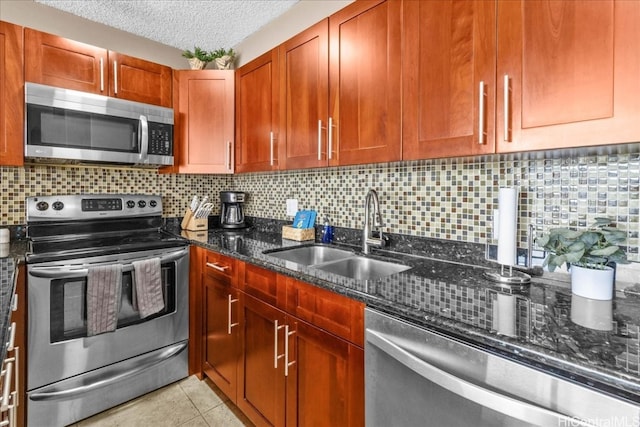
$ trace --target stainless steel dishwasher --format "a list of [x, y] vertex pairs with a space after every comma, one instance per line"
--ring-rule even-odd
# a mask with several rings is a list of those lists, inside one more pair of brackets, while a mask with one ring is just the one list
[[410, 324], [371, 309], [365, 309], [365, 380], [366, 426], [397, 427], [430, 426], [445, 427], [476, 426], [525, 426], [570, 427], [587, 425], [606, 426], [638, 426], [640, 422], [640, 406], [524, 365], [453, 339]]

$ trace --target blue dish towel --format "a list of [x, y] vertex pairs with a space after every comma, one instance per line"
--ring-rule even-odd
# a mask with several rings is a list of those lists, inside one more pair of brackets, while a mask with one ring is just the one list
[[138, 310], [141, 318], [145, 318], [164, 309], [165, 305], [163, 294], [161, 274], [161, 263], [160, 258], [153, 258], [146, 260], [133, 262], [134, 272], [134, 286], [132, 287], [135, 292], [133, 300], [134, 304], [134, 309]]
[[92, 336], [107, 332], [116, 331], [118, 314], [120, 307], [120, 302], [122, 283], [122, 265], [118, 264], [98, 266], [88, 268], [87, 287], [87, 336]]

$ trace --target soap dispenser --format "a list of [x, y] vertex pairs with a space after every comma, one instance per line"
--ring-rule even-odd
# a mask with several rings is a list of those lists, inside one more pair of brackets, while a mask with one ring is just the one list
[[322, 231], [322, 243], [331, 243], [333, 240], [333, 226], [330, 225], [329, 219], [326, 215], [324, 218], [324, 225]]

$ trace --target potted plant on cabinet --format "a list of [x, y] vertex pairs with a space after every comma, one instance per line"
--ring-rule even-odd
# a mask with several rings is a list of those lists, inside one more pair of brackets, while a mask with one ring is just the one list
[[566, 263], [570, 270], [571, 276], [571, 289], [574, 294], [593, 299], [602, 300], [610, 300], [613, 296], [615, 263], [627, 263], [626, 253], [618, 246], [626, 240], [627, 233], [614, 227], [612, 221], [608, 218], [597, 218], [592, 226], [584, 230], [574, 230], [566, 228], [552, 228], [549, 233], [538, 240], [538, 245], [549, 252], [542, 266], [547, 266], [550, 272]]
[[236, 54], [233, 49], [226, 50], [223, 48], [221, 48], [211, 52], [211, 55], [216, 64], [217, 68], [221, 70], [225, 70], [232, 69]]
[[213, 60], [214, 58], [213, 54], [206, 51], [197, 46], [195, 46], [193, 51], [186, 49], [188, 50], [183, 51], [182, 56], [188, 59], [191, 69], [197, 70], [201, 70], [205, 68], [207, 64]]

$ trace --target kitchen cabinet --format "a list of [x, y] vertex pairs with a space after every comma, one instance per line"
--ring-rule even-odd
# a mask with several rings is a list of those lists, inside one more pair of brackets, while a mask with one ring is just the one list
[[329, 151], [329, 166], [347, 165], [394, 161], [401, 160], [402, 153], [401, 134], [401, 51], [401, 1], [356, 1], [329, 17], [330, 48], [329, 77], [330, 86], [329, 105], [332, 122], [327, 131], [332, 135]]
[[174, 110], [175, 114], [174, 127], [176, 157], [172, 171], [180, 173], [234, 173], [234, 71], [220, 70], [211, 70], [195, 71], [174, 71]]
[[402, 128], [403, 132], [403, 160], [409, 160], [453, 156], [489, 154], [495, 151], [496, 37], [496, 1], [473, 1], [440, 0], [436, 1], [403, 1], [403, 39], [404, 47], [402, 60], [403, 102]]
[[334, 293], [276, 273], [272, 271], [209, 251], [204, 250], [201, 257], [202, 273], [202, 335], [203, 371], [245, 414], [257, 426], [335, 425], [364, 426], [364, 328], [363, 324], [364, 304]]
[[25, 53], [25, 80], [31, 82], [104, 95], [140, 102], [168, 107], [172, 106], [172, 92], [171, 87], [172, 71], [169, 67], [86, 44], [27, 28], [24, 33]]
[[279, 46], [280, 55], [281, 121], [281, 139], [286, 148], [282, 164], [282, 168], [293, 169], [328, 166], [327, 148], [330, 129], [328, 124], [329, 64], [328, 19], [325, 19]]
[[640, 39], [640, 2], [619, 0], [587, 1], [585, 2], [559, 1], [502, 1], [497, 3], [497, 122], [496, 135], [498, 152], [510, 152], [640, 141], [640, 78], [640, 51], [637, 44]]
[[23, 27], [0, 21], [0, 165], [9, 166], [19, 166], [23, 164], [24, 140], [24, 82], [23, 51]]
[[277, 170], [279, 166], [279, 160], [284, 153], [284, 148], [279, 138], [279, 59], [277, 47], [246, 64], [236, 70], [236, 160], [235, 164], [237, 172], [248, 172]]
[[203, 314], [204, 337], [203, 342], [203, 369], [205, 374], [228, 396], [236, 402], [237, 376], [237, 361], [239, 356], [240, 342], [238, 331], [238, 319], [241, 302], [240, 292], [235, 288], [235, 279], [236, 263], [234, 259], [207, 251], [204, 262], [204, 272], [202, 277], [203, 289], [203, 297], [202, 302], [205, 308]]

